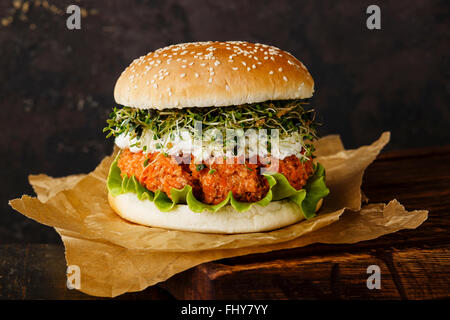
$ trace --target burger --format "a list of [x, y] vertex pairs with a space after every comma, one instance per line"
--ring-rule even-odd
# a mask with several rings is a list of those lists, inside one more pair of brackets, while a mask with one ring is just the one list
[[107, 137], [114, 137], [118, 151], [111, 165], [107, 181], [108, 199], [113, 210], [124, 219], [142, 225], [177, 230], [226, 234], [268, 231], [286, 226], [315, 216], [330, 189], [326, 188], [324, 167], [314, 161], [314, 141], [317, 137], [314, 112], [307, 101], [314, 93], [314, 82], [306, 67], [291, 54], [269, 45], [239, 41], [199, 42], [178, 44], [159, 49], [135, 60], [123, 71], [115, 85], [114, 96], [118, 106], [113, 109], [107, 121]]

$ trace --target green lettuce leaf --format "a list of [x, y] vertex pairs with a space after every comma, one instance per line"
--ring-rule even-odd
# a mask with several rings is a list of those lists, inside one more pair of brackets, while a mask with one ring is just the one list
[[232, 192], [230, 191], [227, 197], [221, 202], [215, 205], [207, 204], [203, 203], [195, 198], [194, 193], [193, 195], [192, 189], [188, 194], [186, 200], [186, 202], [189, 207], [192, 211], [200, 213], [201, 212], [205, 210], [209, 211], [214, 212], [218, 211], [219, 209], [228, 204], [232, 196]]
[[154, 193], [142, 186], [135, 176], [129, 177], [125, 176], [122, 178], [120, 169], [117, 165], [119, 155], [117, 155], [110, 168], [107, 180], [107, 187], [112, 196], [116, 196], [125, 193], [131, 192], [136, 194], [140, 200], [147, 200], [154, 201]]
[[158, 209], [163, 212], [167, 212], [173, 209], [175, 205], [180, 203], [185, 204], [188, 193], [192, 192], [192, 186], [187, 185], [182, 189], [177, 189], [173, 188], [170, 190], [171, 198], [170, 198], [163, 192], [159, 190], [155, 193], [155, 197], [154, 202]]
[[136, 194], [140, 200], [145, 200], [154, 201], [156, 207], [163, 212], [169, 212], [178, 204], [187, 204], [192, 212], [201, 212], [205, 211], [216, 212], [221, 208], [229, 204], [238, 212], [243, 212], [249, 210], [253, 205], [266, 206], [272, 201], [287, 199], [297, 204], [301, 212], [307, 220], [315, 216], [315, 209], [319, 200], [329, 194], [329, 190], [326, 186], [325, 181], [325, 169], [318, 163], [315, 168], [314, 174], [308, 179], [307, 183], [303, 189], [297, 190], [291, 186], [286, 178], [283, 174], [266, 172], [264, 175], [268, 182], [270, 188], [264, 198], [256, 202], [241, 202], [235, 199], [231, 191], [223, 201], [215, 205], [206, 204], [196, 199], [191, 186], [187, 185], [182, 189], [171, 188], [170, 193], [170, 197], [165, 193], [159, 190], [154, 193], [148, 190], [143, 186], [139, 182], [134, 175], [130, 178], [126, 176], [122, 178], [120, 169], [117, 165], [119, 154], [111, 165], [107, 181], [107, 187], [112, 196], [131, 192]]
[[[325, 170], [323, 166], [319, 163], [317, 163], [314, 174], [308, 181], [304, 188], [306, 195], [304, 199], [301, 204], [301, 208], [306, 220], [315, 216], [315, 211], [317, 204], [319, 200], [325, 197], [329, 194], [330, 190], [326, 187], [325, 178]], [[292, 199], [294, 202], [296, 201]]]

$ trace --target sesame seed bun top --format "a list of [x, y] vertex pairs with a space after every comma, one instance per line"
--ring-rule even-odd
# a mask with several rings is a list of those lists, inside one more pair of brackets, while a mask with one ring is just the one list
[[302, 99], [311, 97], [314, 91], [314, 81], [305, 66], [291, 54], [272, 46], [238, 41], [229, 41], [225, 42], [199, 42], [179, 44], [162, 48], [134, 60], [122, 73], [115, 86], [114, 95], [117, 103], [126, 106], [143, 109], [157, 109], [198, 107], [227, 106], [261, 102], [269, 100]]

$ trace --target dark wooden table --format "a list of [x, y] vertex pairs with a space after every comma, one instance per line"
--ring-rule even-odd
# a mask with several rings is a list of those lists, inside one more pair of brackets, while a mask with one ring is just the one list
[[[382, 153], [365, 173], [362, 189], [372, 203], [387, 202], [394, 198], [398, 199], [408, 210], [421, 209], [429, 210], [429, 218], [418, 229], [401, 231], [372, 240], [350, 245], [311, 245], [307, 247], [227, 259], [204, 264], [179, 274], [158, 286], [151, 287], [142, 292], [122, 295], [119, 299], [333, 299], [437, 299], [450, 298], [450, 146]], [[10, 299], [86, 299], [93, 298], [79, 292], [67, 289], [65, 285], [64, 247], [53, 245], [0, 245], [0, 297]], [[378, 265], [381, 270], [381, 289], [369, 290], [366, 285], [368, 265]]]

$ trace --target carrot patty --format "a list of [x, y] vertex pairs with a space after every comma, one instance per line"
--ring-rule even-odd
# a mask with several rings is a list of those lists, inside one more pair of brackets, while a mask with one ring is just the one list
[[195, 180], [192, 176], [187, 165], [179, 165], [173, 157], [165, 155], [161, 153], [154, 153], [144, 154], [143, 152], [133, 153], [128, 150], [130, 149], [126, 149], [121, 152], [118, 162], [118, 167], [120, 168], [122, 175], [127, 175], [128, 177], [135, 176], [141, 184], [151, 191], [156, 192], [157, 190], [161, 190], [170, 196], [170, 191], [172, 188], [181, 189], [187, 184], [196, 189], [197, 184]]
[[307, 161], [302, 163], [295, 155], [291, 155], [279, 161], [279, 168], [278, 172], [282, 173], [287, 179], [291, 185], [297, 190], [301, 190], [306, 183], [308, 178], [314, 173], [314, 169], [312, 160]]
[[[240, 164], [230, 164], [205, 161], [201, 164], [196, 164], [192, 160], [190, 164], [181, 163], [177, 158], [161, 153], [151, 153], [145, 154], [141, 152], [133, 153], [126, 149], [121, 152], [118, 162], [122, 175], [135, 176], [141, 184], [151, 191], [161, 190], [169, 196], [172, 188], [181, 189], [187, 185], [192, 186], [195, 197], [207, 204], [216, 204], [224, 200], [231, 190], [236, 200], [244, 202], [253, 202], [261, 200], [267, 193], [269, 189], [268, 181], [260, 172], [261, 167], [267, 166], [259, 162], [255, 164], [246, 163]], [[284, 175], [292, 186], [298, 190], [302, 189], [308, 178], [313, 172], [313, 165], [311, 160], [303, 163], [293, 155], [279, 161], [279, 172]]]
[[234, 198], [239, 201], [246, 202], [253, 202], [261, 200], [265, 196], [269, 189], [269, 185], [266, 178], [260, 174], [259, 166], [256, 164], [227, 164], [224, 160], [223, 163], [204, 162], [203, 169], [198, 170], [198, 165], [191, 163], [190, 167], [192, 171], [192, 175], [199, 181], [203, 196], [202, 202], [212, 204], [216, 204], [224, 200], [230, 191], [232, 191]]

